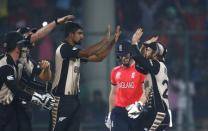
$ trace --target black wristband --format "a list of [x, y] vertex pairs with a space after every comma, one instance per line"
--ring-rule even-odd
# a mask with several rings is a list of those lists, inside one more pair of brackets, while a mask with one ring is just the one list
[[56, 17], [55, 20], [54, 20], [56, 25], [59, 25], [58, 20]]

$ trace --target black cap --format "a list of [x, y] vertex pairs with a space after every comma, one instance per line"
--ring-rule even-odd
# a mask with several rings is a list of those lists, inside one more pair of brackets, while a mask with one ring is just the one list
[[127, 39], [126, 39], [124, 40], [123, 40], [116, 44], [116, 46], [115, 50], [116, 56], [123, 56], [129, 53], [131, 54], [131, 41]]
[[157, 49], [157, 42], [153, 42], [149, 44], [145, 43], [143, 45], [152, 49], [156, 51]]
[[21, 46], [22, 41], [21, 43], [22, 39], [23, 41], [23, 36], [19, 33], [15, 31], [10, 31], [12, 32], [8, 32], [5, 37], [5, 41], [4, 46], [7, 52], [9, 52], [16, 48], [16, 47]]

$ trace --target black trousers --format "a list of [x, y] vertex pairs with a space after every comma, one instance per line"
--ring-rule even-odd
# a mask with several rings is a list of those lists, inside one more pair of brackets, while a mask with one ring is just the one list
[[80, 101], [78, 97], [79, 96], [72, 96], [67, 95], [63, 96], [56, 96], [56, 104], [54, 108], [52, 109], [51, 113], [51, 117], [49, 130], [52, 131], [79, 131], [80, 127], [80, 117], [81, 112], [80, 105]]
[[13, 102], [12, 103], [8, 105], [4, 105], [0, 104], [0, 131], [17, 131], [17, 122], [15, 108]]
[[19, 103], [18, 101], [15, 105], [17, 120], [17, 125], [18, 131], [32, 131], [32, 109], [29, 104], [22, 104], [20, 100]]
[[[155, 112], [152, 110], [146, 110], [145, 112], [141, 113], [139, 117], [135, 119], [130, 118], [128, 117], [128, 113], [125, 108], [117, 107], [115, 107], [112, 111], [111, 115], [112, 125], [111, 131], [145, 131], [150, 129], [154, 122], [156, 118], [156, 112]], [[165, 117], [161, 124], [159, 126], [156, 131], [163, 131], [168, 128], [169, 122], [169, 116], [168, 112], [165, 112]]]
[[132, 119], [128, 117], [128, 113], [126, 109], [121, 107], [114, 107], [111, 113], [111, 117], [112, 125], [111, 131], [131, 131], [135, 125], [136, 123], [137, 125], [137, 119]]

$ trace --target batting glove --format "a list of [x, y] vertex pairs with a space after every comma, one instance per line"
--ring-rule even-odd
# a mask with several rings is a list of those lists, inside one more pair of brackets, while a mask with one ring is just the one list
[[36, 104], [39, 105], [40, 105], [44, 108], [50, 110], [51, 110], [55, 103], [55, 101], [54, 97], [50, 94], [49, 93], [43, 94], [39, 94], [35, 92], [32, 97], [32, 100], [31, 101]]
[[126, 107], [126, 109], [128, 112], [128, 117], [133, 118], [131, 119], [135, 119], [138, 118], [142, 111], [143, 113], [144, 109], [143, 104], [140, 100], [139, 102], [136, 101], [135, 103], [130, 105]]
[[111, 129], [111, 112], [109, 112], [105, 119], [105, 124], [107, 128]]

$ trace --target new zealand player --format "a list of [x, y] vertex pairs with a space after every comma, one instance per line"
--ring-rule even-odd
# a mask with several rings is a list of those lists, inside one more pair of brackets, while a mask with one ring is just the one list
[[[17, 68], [18, 74], [17, 72], [18, 81], [18, 85], [19, 89], [25, 92], [30, 93], [34, 91], [39, 92], [46, 93], [47, 83], [45, 82], [39, 81], [42, 80], [50, 80], [51, 76], [50, 64], [48, 61], [44, 60], [40, 61], [37, 65], [33, 60], [32, 61], [29, 55], [29, 47], [25, 46], [26, 47], [21, 48], [20, 53], [20, 57], [17, 63]], [[26, 101], [21, 98], [18, 98], [20, 99], [16, 101], [15, 106], [16, 110], [17, 118], [18, 131], [32, 131], [32, 122], [31, 124], [32, 116], [32, 109], [30, 104], [31, 103]], [[38, 78], [41, 80], [37, 80]]]
[[[137, 120], [129, 118], [128, 115], [128, 110], [125, 109], [129, 106], [133, 104], [142, 98], [143, 93], [143, 89], [144, 75], [136, 70], [137, 66], [136, 67], [135, 62], [132, 57], [131, 51], [131, 41], [125, 40], [123, 41], [122, 41], [116, 45], [116, 54], [120, 62], [119, 66], [113, 68], [111, 72], [111, 91], [109, 97], [109, 113], [105, 123], [107, 127], [111, 129], [111, 131], [131, 131], [135, 124], [137, 124]], [[142, 104], [141, 101], [140, 104]]]
[[0, 129], [3, 131], [16, 131], [17, 129], [16, 116], [15, 106], [15, 102], [18, 98], [22, 98], [28, 101], [33, 101], [31, 102], [37, 103], [47, 108], [51, 108], [53, 105], [53, 99], [51, 96], [38, 94], [37, 92], [32, 92], [32, 94], [29, 94], [19, 90], [18, 85], [18, 72], [16, 68], [17, 66], [17, 62], [19, 58], [20, 54], [22, 48], [25, 47], [25, 42], [21, 34], [20, 34], [16, 32], [8, 32], [6, 36], [5, 45], [7, 54], [1, 56], [0, 61], [0, 72], [1, 76], [0, 81]]
[[52, 112], [51, 127], [50, 131], [65, 131], [63, 130], [72, 131], [79, 131], [80, 121], [80, 104], [78, 96], [79, 94], [79, 84], [80, 74], [79, 70], [81, 61], [87, 61], [98, 62], [103, 60], [107, 56], [118, 39], [120, 33], [120, 29], [121, 28], [117, 27], [114, 38], [110, 34], [110, 28], [107, 34], [101, 41], [96, 44], [84, 49], [80, 49], [81, 40], [84, 38], [83, 29], [79, 24], [70, 22], [65, 25], [65, 40], [61, 42], [56, 51], [55, 64], [56, 68], [55, 73], [55, 77], [53, 83], [53, 87], [55, 94], [57, 105], [53, 108]]
[[[159, 43], [155, 42], [146, 43], [141, 46], [141, 52], [138, 49], [138, 42], [140, 42], [140, 39], [143, 33], [142, 29], [138, 29], [134, 34], [132, 38], [132, 45], [133, 49], [132, 54], [133, 52], [133, 57], [136, 62], [146, 73], [145, 88], [149, 88], [150, 91], [148, 101], [146, 104], [148, 112], [142, 112], [142, 111], [137, 104], [128, 112], [129, 117], [135, 119], [135, 115], [138, 114], [137, 117], [140, 117], [140, 121], [135, 129], [136, 130], [144, 130], [144, 128], [147, 128], [147, 130], [152, 131], [162, 131], [168, 128], [171, 121], [170, 117], [171, 115], [169, 112], [168, 91], [168, 78], [166, 65], [164, 63], [164, 56], [166, 52], [165, 48]], [[142, 51], [143, 54], [141, 54]]]
[[29, 41], [29, 43], [33, 44], [30, 46], [35, 46], [36, 43], [34, 42], [38, 42], [37, 41], [42, 39], [50, 33], [57, 25], [64, 24], [72, 20], [73, 18], [74, 20], [74, 16], [72, 15], [69, 15], [59, 18], [56, 19], [52, 22], [41, 28], [37, 30], [36, 28], [31, 29], [27, 27], [24, 27], [17, 30], [17, 32], [21, 32], [19, 33], [23, 34], [24, 38]]
[[[75, 17], [71, 15], [68, 15], [63, 17], [57, 19], [45, 26], [39, 29], [26, 27], [24, 27], [20, 28], [16, 31], [22, 34], [26, 42], [27, 46], [21, 49], [20, 59], [18, 60], [17, 67], [19, 80], [18, 84], [21, 89], [22, 90], [26, 92], [40, 91], [44, 93], [45, 93], [47, 89], [45, 88], [50, 88], [49, 85], [52, 85], [48, 82], [43, 82], [51, 80], [51, 75], [50, 64], [47, 60], [43, 60], [38, 63], [32, 60], [33, 59], [29, 56], [31, 48], [35, 45], [38, 40], [42, 39], [52, 31], [57, 25], [67, 23]], [[20, 98], [20, 100], [16, 102], [15, 108], [16, 108], [17, 115], [17, 119], [18, 131], [32, 131], [32, 110], [30, 104], [31, 103], [26, 102]]]

